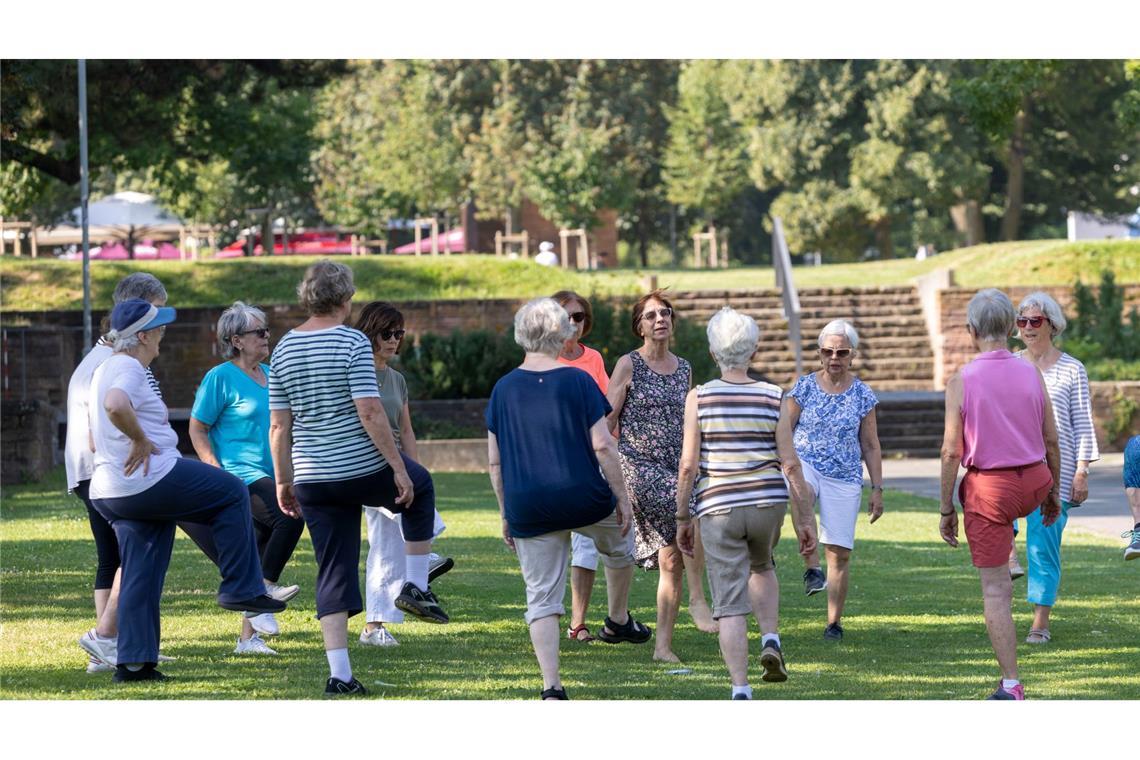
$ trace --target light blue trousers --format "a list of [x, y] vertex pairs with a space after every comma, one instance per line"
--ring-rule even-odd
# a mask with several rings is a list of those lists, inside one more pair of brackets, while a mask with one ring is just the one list
[[[1027, 601], [1032, 604], [1052, 607], [1055, 603], [1061, 576], [1061, 546], [1062, 536], [1067, 520], [1069, 509], [1073, 506], [1071, 502], [1062, 501], [1061, 514], [1053, 525], [1046, 527], [1042, 523], [1040, 507], [1026, 517], [1027, 527], [1027, 568], [1028, 580]], [[1017, 521], [1014, 528], [1017, 533]]]

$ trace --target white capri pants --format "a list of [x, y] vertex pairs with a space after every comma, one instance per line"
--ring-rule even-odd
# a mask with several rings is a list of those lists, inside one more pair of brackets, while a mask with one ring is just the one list
[[818, 543], [853, 549], [856, 521], [860, 510], [862, 497], [862, 483], [850, 483], [826, 476], [820, 473], [805, 461], [800, 460], [805, 480], [814, 493], [819, 506], [820, 534]]
[[[366, 621], [398, 624], [404, 622], [404, 613], [393, 604], [404, 584], [406, 575], [405, 544], [403, 536], [401, 515], [389, 511], [383, 508], [364, 508], [369, 546], [366, 567]], [[446, 528], [437, 510], [435, 516], [433, 538], [438, 537]]]
[[586, 569], [592, 571], [596, 571], [598, 563], [599, 554], [595, 543], [592, 539], [575, 531], [571, 531], [571, 566]]

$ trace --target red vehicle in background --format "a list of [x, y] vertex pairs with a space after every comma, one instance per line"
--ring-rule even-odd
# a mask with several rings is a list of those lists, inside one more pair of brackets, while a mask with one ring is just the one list
[[[348, 255], [352, 253], [352, 243], [350, 235], [334, 230], [313, 230], [304, 232], [292, 233], [288, 235], [287, 255]], [[215, 253], [217, 258], [238, 258], [246, 255], [249, 242], [249, 237], [243, 237]], [[274, 233], [271, 255], [286, 255], [285, 237], [282, 233]], [[253, 256], [261, 256], [266, 254], [261, 235], [256, 233], [253, 237]]]

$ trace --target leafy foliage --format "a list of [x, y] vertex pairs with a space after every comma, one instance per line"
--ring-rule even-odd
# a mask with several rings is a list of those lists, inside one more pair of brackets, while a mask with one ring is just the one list
[[1140, 359], [1140, 314], [1134, 306], [1131, 310], [1125, 323], [1123, 288], [1115, 284], [1115, 277], [1111, 270], [1104, 270], [1097, 294], [1078, 280], [1074, 288], [1074, 295], [1076, 315], [1066, 329], [1064, 347], [1066, 351], [1082, 361], [1104, 359], [1118, 359], [1129, 363]]

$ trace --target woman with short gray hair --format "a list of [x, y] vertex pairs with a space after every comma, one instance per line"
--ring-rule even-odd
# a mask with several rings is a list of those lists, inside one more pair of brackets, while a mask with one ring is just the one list
[[[1088, 496], [1089, 465], [1099, 457], [1091, 409], [1091, 396], [1085, 367], [1079, 360], [1059, 349], [1054, 342], [1064, 331], [1067, 323], [1061, 308], [1049, 294], [1038, 291], [1028, 295], [1020, 302], [1016, 323], [1020, 337], [1027, 347], [1017, 355], [1032, 362], [1040, 371], [1050, 398], [1059, 439], [1061, 514], [1050, 526], [1044, 525], [1040, 507], [1026, 517], [1027, 562], [1029, 574], [1026, 600], [1034, 606], [1034, 618], [1025, 641], [1031, 644], [1045, 644], [1051, 640], [1049, 625], [1051, 609], [1056, 602], [1061, 576], [1061, 542], [1069, 511], [1080, 506]], [[1010, 577], [1020, 577], [1015, 571], [1018, 567], [1015, 544], [1010, 549]]]
[[1009, 298], [1002, 292], [996, 289], [991, 288], [979, 291], [970, 301], [967, 306], [967, 323], [979, 340], [990, 342], [1003, 341], [1011, 334], [1017, 314]]
[[309, 267], [297, 290], [299, 302], [310, 316], [329, 315], [352, 298], [355, 292], [352, 270], [348, 266], [325, 258]]
[[575, 334], [566, 311], [554, 300], [545, 298], [532, 301], [520, 308], [514, 319], [516, 341], [527, 352], [521, 365], [497, 381], [487, 407], [489, 473], [500, 510], [504, 543], [517, 553], [527, 592], [526, 620], [543, 679], [542, 699], [567, 700], [559, 675], [560, 616], [565, 615], [564, 598], [572, 530], [593, 539], [606, 569], [609, 614], [600, 636], [604, 641], [642, 643], [650, 639], [651, 631], [628, 614], [628, 599], [634, 564], [630, 535], [633, 517], [614, 442], [605, 418], [611, 407], [589, 374], [557, 361], [564, 341]]
[[[263, 363], [269, 356], [269, 331], [264, 311], [238, 301], [223, 312], [217, 323], [217, 338], [220, 354], [226, 361], [207, 372], [197, 390], [189, 424], [189, 434], [196, 453], [202, 462], [221, 468], [241, 479], [249, 491], [251, 515], [267, 593], [276, 599], [287, 602], [299, 593], [299, 585], [278, 585], [281, 573], [296, 547], [304, 527], [302, 520], [285, 515], [278, 506], [269, 445], [269, 366]], [[270, 612], [253, 618], [242, 618], [242, 628], [235, 650], [236, 654], [276, 654], [258, 634], [275, 635], [279, 632], [277, 621]]]
[[790, 482], [802, 476], [810, 488], [809, 499], [819, 501], [819, 543], [824, 545], [829, 572], [824, 576], [816, 550], [805, 553], [804, 592], [809, 595], [828, 590], [827, 623], [822, 636], [827, 640], [841, 641], [845, 633], [840, 621], [844, 610], [849, 580], [849, 564], [862, 497], [863, 465], [865, 461], [871, 485], [868, 507], [871, 525], [883, 514], [882, 462], [874, 407], [879, 403], [872, 390], [850, 371], [860, 339], [853, 325], [844, 320], [834, 320], [825, 326], [818, 337], [821, 370], [800, 377], [790, 392], [784, 396], [778, 434], [790, 453], [782, 465]]

